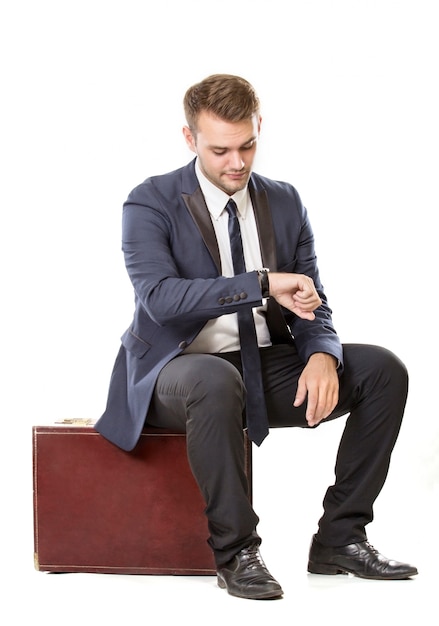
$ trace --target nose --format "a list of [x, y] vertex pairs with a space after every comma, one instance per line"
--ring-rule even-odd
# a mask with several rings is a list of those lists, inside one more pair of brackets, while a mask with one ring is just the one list
[[236, 171], [240, 171], [244, 168], [245, 164], [239, 152], [237, 151], [235, 152], [231, 152], [229, 156], [230, 156], [230, 168]]

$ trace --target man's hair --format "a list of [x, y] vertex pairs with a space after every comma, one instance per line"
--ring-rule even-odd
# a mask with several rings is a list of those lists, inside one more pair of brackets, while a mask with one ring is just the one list
[[255, 114], [259, 113], [259, 99], [252, 85], [244, 79], [238, 76], [226, 74], [216, 74], [208, 77], [188, 89], [184, 97], [184, 109], [187, 122], [192, 132], [196, 135], [198, 117], [202, 111], [206, 111], [225, 121], [232, 122], [237, 122], [251, 118]]

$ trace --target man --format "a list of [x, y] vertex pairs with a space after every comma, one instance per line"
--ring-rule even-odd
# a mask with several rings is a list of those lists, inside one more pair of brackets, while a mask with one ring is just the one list
[[[144, 424], [186, 431], [188, 460], [205, 500], [211, 546], [216, 561], [218, 585], [234, 596], [257, 599], [282, 597], [283, 591], [266, 567], [258, 551], [261, 540], [256, 529], [259, 520], [250, 503], [244, 467], [243, 427], [258, 446], [267, 434], [265, 418], [270, 427], [315, 427], [325, 420], [349, 414], [337, 456], [335, 484], [326, 490], [324, 510], [311, 544], [307, 571], [317, 574], [349, 573], [370, 579], [404, 579], [417, 574], [416, 567], [385, 558], [368, 543], [365, 527], [373, 518], [372, 506], [384, 483], [404, 411], [408, 386], [407, 371], [398, 358], [386, 349], [368, 345], [341, 345], [332, 324], [331, 314], [317, 268], [313, 236], [307, 213], [292, 185], [264, 178], [252, 171], [261, 125], [259, 101], [252, 86], [239, 76], [213, 75], [188, 89], [184, 101], [187, 124], [182, 131], [187, 144], [197, 158], [177, 171], [148, 179], [132, 191], [123, 207], [123, 252], [136, 297], [134, 320], [124, 335], [113, 373], [106, 411], [95, 427], [101, 434], [127, 451], [135, 446]], [[255, 327], [259, 349], [246, 361], [257, 339], [249, 340], [247, 330]], [[262, 378], [263, 390], [257, 388]]]

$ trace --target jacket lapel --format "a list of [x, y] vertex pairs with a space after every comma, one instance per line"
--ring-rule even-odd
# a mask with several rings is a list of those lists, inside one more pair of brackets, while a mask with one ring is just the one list
[[[265, 189], [256, 190], [251, 184], [249, 189], [255, 215], [261, 251], [263, 265], [273, 271], [277, 271], [277, 266], [276, 243], [270, 210], [267, 195]], [[293, 343], [292, 338], [284, 319], [280, 305], [273, 298], [269, 298], [267, 302], [267, 311], [266, 318], [271, 337], [273, 344], [282, 343]]]
[[208, 209], [206, 204], [200, 187], [198, 187], [193, 194], [189, 194], [183, 193], [182, 196], [185, 203], [200, 232], [204, 242], [215, 263], [219, 274], [221, 274], [221, 266], [219, 249]]
[[249, 186], [249, 190], [255, 215], [261, 251], [263, 266], [268, 268], [272, 271], [277, 270], [276, 247], [275, 239], [270, 210], [266, 193], [264, 189], [260, 190], [256, 190], [253, 186]]
[[[261, 250], [262, 261], [264, 266], [270, 268], [271, 271], [276, 271], [277, 264], [275, 238], [267, 196], [265, 190], [257, 190], [250, 184], [249, 190], [254, 210]], [[182, 193], [183, 199], [202, 236], [203, 240], [211, 255], [220, 275], [221, 271], [220, 255], [218, 246], [210, 216], [200, 187], [197, 187], [193, 194]]]

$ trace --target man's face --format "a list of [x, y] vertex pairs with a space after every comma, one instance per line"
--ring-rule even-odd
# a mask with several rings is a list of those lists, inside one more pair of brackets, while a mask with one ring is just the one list
[[197, 154], [199, 165], [204, 175], [216, 186], [227, 194], [232, 195], [246, 186], [250, 176], [255, 155], [260, 129], [261, 117], [255, 114], [250, 119], [235, 123], [224, 121], [203, 110], [198, 119], [197, 132], [195, 137], [187, 126], [182, 129], [187, 143], [190, 149]]

